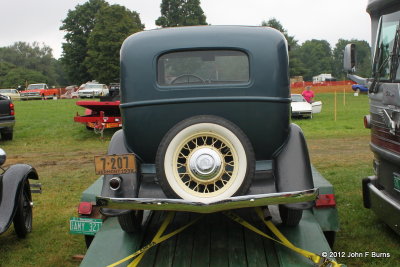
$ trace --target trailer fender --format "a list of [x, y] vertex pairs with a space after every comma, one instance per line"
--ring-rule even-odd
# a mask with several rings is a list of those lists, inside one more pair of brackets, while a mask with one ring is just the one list
[[[275, 185], [278, 192], [289, 192], [299, 190], [313, 189], [314, 187], [312, 176], [311, 166], [306, 142], [302, 131], [300, 127], [292, 123], [289, 129], [290, 131], [289, 136], [282, 148], [274, 156], [273, 162], [274, 166]], [[303, 203], [285, 204], [286, 207], [294, 209], [307, 209], [312, 207], [314, 203], [312, 201]]]
[[[137, 166], [137, 172], [133, 173], [114, 175], [103, 175], [103, 184], [101, 194], [101, 196], [106, 197], [127, 198], [138, 197], [139, 188], [140, 184], [140, 161], [136, 155], [137, 160], [136, 162]], [[120, 154], [125, 154], [132, 153], [127, 148], [125, 144], [125, 139], [124, 134], [122, 130], [118, 130], [113, 136], [110, 142], [107, 155]], [[115, 210], [103, 208], [101, 209], [101, 213], [108, 216], [115, 216], [123, 214], [130, 211], [124, 210]], [[110, 189], [110, 180], [114, 178], [120, 179], [120, 185], [118, 189]]]
[[39, 179], [36, 169], [29, 165], [25, 164], [16, 164], [11, 166], [1, 175], [0, 180], [0, 192], [1, 190], [0, 199], [0, 234], [4, 232], [8, 229], [11, 224], [15, 214], [17, 207], [18, 199], [20, 198], [23, 191], [25, 181], [28, 179], [32, 179], [37, 180]]

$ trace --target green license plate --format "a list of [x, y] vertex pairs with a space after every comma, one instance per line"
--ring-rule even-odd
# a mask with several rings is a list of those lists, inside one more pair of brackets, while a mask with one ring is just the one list
[[102, 225], [102, 219], [83, 218], [73, 217], [71, 218], [70, 219], [70, 234], [74, 234], [95, 235], [100, 229]]
[[400, 174], [396, 173], [393, 173], [394, 183], [394, 189], [399, 192], [400, 192]]

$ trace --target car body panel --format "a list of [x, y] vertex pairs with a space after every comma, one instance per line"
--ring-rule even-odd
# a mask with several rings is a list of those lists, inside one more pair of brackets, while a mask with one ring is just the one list
[[80, 98], [88, 98], [97, 97], [101, 96], [106, 95], [109, 93], [109, 90], [106, 85], [102, 84], [94, 83], [89, 83], [88, 81], [88, 83], [81, 85], [77, 91]]
[[[295, 209], [306, 209], [313, 206], [317, 191], [314, 187], [312, 179], [312, 171], [306, 143], [300, 127], [291, 123], [289, 136], [285, 141], [285, 143], [278, 152], [274, 154], [273, 163], [273, 168], [274, 173], [270, 172], [271, 166], [264, 161], [256, 161], [256, 172], [251, 185], [247, 193], [249, 195], [261, 195], [258, 200], [254, 202], [254, 197], [246, 198], [238, 198], [232, 197], [225, 199], [224, 203], [231, 203], [224, 206], [214, 202], [210, 205], [198, 205], [191, 210], [197, 212], [205, 213], [241, 207], [274, 204], [285, 204], [289, 207]], [[162, 190], [156, 177], [156, 173], [154, 164], [142, 164], [138, 163], [138, 171], [133, 173], [121, 174], [117, 176], [121, 178], [121, 185], [119, 190], [110, 190], [109, 185], [110, 180], [116, 175], [104, 175], [102, 192], [98, 199], [97, 206], [103, 207], [102, 212], [104, 214], [113, 216], [125, 212], [124, 209], [135, 209], [145, 207], [146, 203], [149, 204], [149, 209], [158, 209], [151, 204], [158, 203], [165, 203], [162, 207], [167, 209], [172, 206], [177, 210], [186, 211], [190, 211], [190, 205], [194, 206], [194, 202], [184, 201], [173, 202], [166, 201], [167, 197]], [[114, 135], [111, 140], [108, 151], [108, 155], [117, 155], [129, 153], [125, 140], [126, 140], [124, 130], [119, 130]], [[291, 193], [295, 193], [297, 197], [292, 197]], [[112, 207], [120, 209], [119, 211], [112, 209]], [[294, 163], [288, 167], [288, 162]]]
[[[222, 196], [220, 200], [227, 203], [226, 209], [238, 207], [265, 205], [272, 202], [292, 211], [307, 209], [313, 207], [316, 194], [307, 199], [299, 197], [295, 204], [289, 201], [292, 192], [315, 192], [312, 179], [311, 167], [305, 138], [300, 128], [294, 124], [290, 124], [290, 92], [288, 70], [288, 47], [284, 36], [276, 30], [267, 27], [213, 26], [172, 28], [136, 33], [126, 39], [121, 47], [121, 111], [124, 129], [115, 133], [109, 145], [108, 155], [135, 154], [138, 172], [118, 174], [118, 188], [112, 188], [109, 184], [115, 180], [115, 175], [110, 174], [104, 175], [101, 195], [98, 199], [97, 205], [102, 207], [102, 214], [112, 216], [123, 216], [128, 208], [136, 209], [144, 208], [144, 203], [134, 206], [142, 199], [152, 199], [151, 203], [162, 202], [168, 203], [164, 208], [173, 202], [164, 199], [180, 198], [168, 193], [159, 181], [160, 177], [160, 156], [155, 163], [156, 154], [160, 155], [160, 147], [166, 144], [165, 138], [177, 124], [190, 122], [190, 118], [208, 118], [210, 126], [220, 120], [233, 124], [231, 132], [236, 137], [240, 132], [247, 140], [239, 142], [249, 150], [244, 152], [246, 163], [242, 165], [243, 191], [237, 190], [228, 196]], [[209, 198], [196, 201], [188, 200], [178, 201], [186, 211], [203, 212], [209, 209], [213, 212], [222, 209], [213, 207], [205, 205], [198, 209], [192, 202], [212, 203], [214, 199]], [[273, 173], [263, 170], [254, 170], [254, 166], [259, 164], [272, 159], [274, 167]], [[251, 198], [247, 195], [259, 195], [260, 199], [251, 204]], [[231, 78], [226, 71], [239, 75], [242, 79]], [[146, 174], [142, 166], [156, 171]], [[183, 76], [188, 80], [184, 82], [174, 83]], [[197, 146], [206, 149], [210, 144]], [[238, 196], [244, 197], [239, 201], [235, 201]], [[183, 64], [172, 65], [175, 61]], [[233, 64], [239, 61], [246, 64]], [[119, 209], [113, 203], [118, 203]], [[221, 64], [224, 59], [226, 64]]]
[[3, 95], [10, 97], [13, 100], [19, 100], [20, 98], [20, 94], [18, 90], [14, 89], [0, 89], [0, 94]]
[[316, 101], [312, 103], [312, 112], [313, 114], [320, 113], [322, 110], [322, 102], [320, 101]]
[[32, 166], [25, 164], [16, 164], [9, 167], [0, 177], [0, 234], [4, 232], [8, 229], [11, 224], [16, 211], [17, 202], [23, 190], [23, 186], [26, 179], [30, 179], [39, 180], [38, 175], [36, 171]]
[[20, 92], [20, 97], [22, 100], [35, 99], [49, 98], [56, 97], [59, 95], [60, 91], [58, 88], [50, 88], [45, 84], [39, 83], [41, 84], [29, 84], [26, 90]]
[[292, 100], [291, 105], [291, 113], [293, 117], [300, 116], [304, 116], [311, 117], [313, 112], [313, 106], [305, 100], [303, 96], [299, 94], [292, 94], [291, 96]]
[[386, 190], [382, 190], [378, 188], [377, 178], [376, 176], [372, 176], [363, 180], [363, 191], [364, 205], [368, 208], [372, 209], [384, 222], [398, 234], [400, 234], [400, 201], [387, 193]]
[[71, 85], [73, 86], [68, 86], [64, 89], [66, 90], [64, 94], [60, 96], [60, 99], [74, 99], [79, 97], [79, 96], [77, 92], [79, 88], [75, 85]]
[[[157, 147], [165, 133], [178, 122], [191, 116], [210, 114], [223, 117], [233, 122], [241, 128], [253, 144], [257, 159], [268, 159], [282, 145], [288, 133], [289, 123], [289, 80], [287, 75], [274, 75], [278, 73], [288, 73], [287, 43], [282, 34], [272, 28], [257, 27], [208, 26], [206, 27], [192, 27], [174, 28], [141, 32], [133, 35], [126, 39], [121, 49], [121, 111], [124, 124], [124, 130], [129, 137], [126, 142], [130, 151], [134, 151], [140, 159], [148, 163], [154, 162]], [[160, 86], [157, 81], [157, 63], [160, 56], [177, 51], [199, 51], [211, 49], [216, 50], [241, 51], [248, 54], [250, 74], [249, 82], [234, 84], [208, 84], [180, 86]], [[269, 122], [264, 123], [267, 113]], [[254, 118], [249, 120], [250, 112]], [[278, 127], [270, 127], [271, 123]]]
[[0, 130], [12, 130], [15, 124], [14, 105], [10, 99], [8, 97], [0, 95]]
[[355, 91], [359, 91], [361, 93], [366, 93], [368, 92], [368, 88], [366, 86], [358, 84], [354, 84], [353, 86], [352, 84], [352, 90]]

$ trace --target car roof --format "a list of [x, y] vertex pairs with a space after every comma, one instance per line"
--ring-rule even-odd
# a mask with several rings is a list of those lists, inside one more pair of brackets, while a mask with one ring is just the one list
[[168, 93], [157, 85], [155, 68], [157, 61], [162, 55], [179, 51], [220, 50], [233, 50], [245, 52], [249, 56], [250, 68], [250, 81], [248, 87], [241, 87], [237, 90], [227, 93], [236, 95], [271, 96], [270, 92], [276, 93], [276, 97], [288, 98], [289, 94], [289, 81], [287, 75], [275, 75], [287, 73], [287, 42], [282, 33], [269, 27], [241, 26], [191, 26], [189, 27], [181, 27], [167, 28], [145, 31], [133, 34], [125, 40], [121, 48], [121, 88], [123, 92], [122, 103], [133, 101], [133, 102], [160, 99], [165, 99], [197, 96], [226, 95], [227, 91], [223, 89], [212, 92], [208, 90], [169, 90]]

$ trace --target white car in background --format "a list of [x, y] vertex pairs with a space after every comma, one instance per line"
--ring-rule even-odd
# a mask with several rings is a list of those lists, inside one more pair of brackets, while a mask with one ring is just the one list
[[80, 98], [90, 98], [104, 96], [108, 95], [109, 91], [107, 85], [93, 82], [89, 82], [85, 84], [82, 84], [78, 90], [78, 94]]
[[301, 94], [292, 94], [291, 97], [292, 100], [291, 105], [291, 116], [294, 117], [307, 117], [312, 118], [314, 113], [320, 113], [322, 109], [322, 103], [321, 101], [317, 101], [312, 103], [307, 102]]
[[8, 97], [13, 100], [20, 100], [20, 94], [18, 90], [14, 89], [0, 89], [0, 94]]

